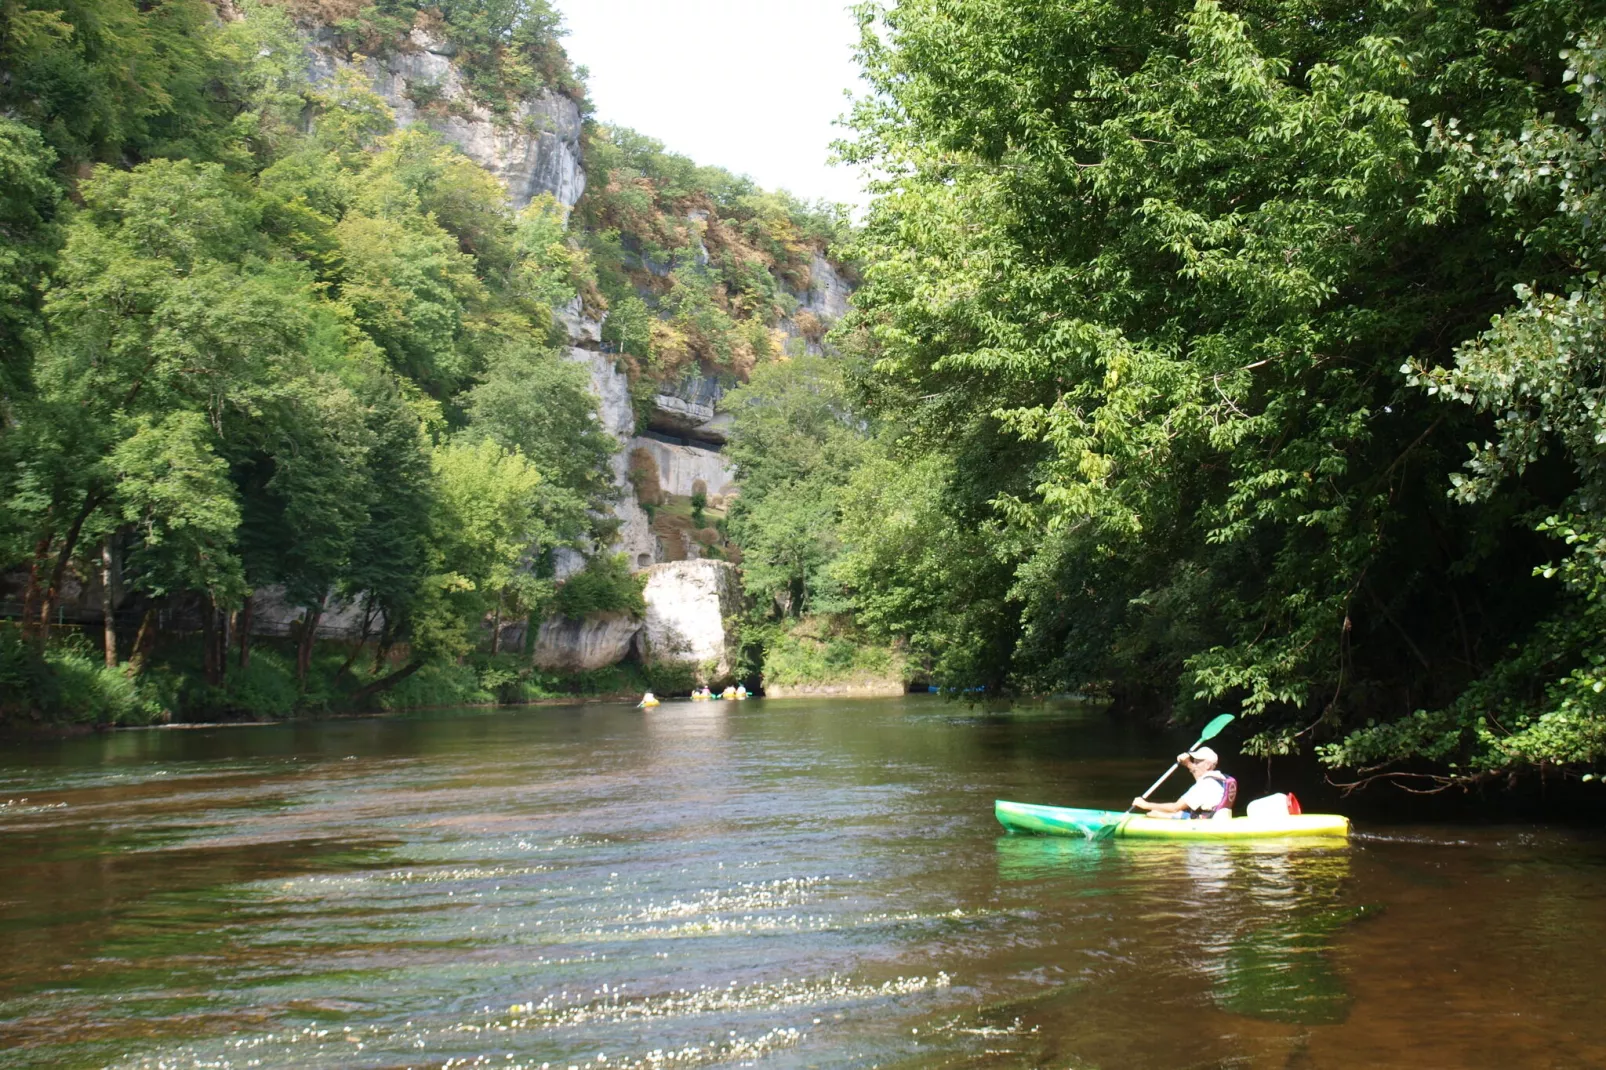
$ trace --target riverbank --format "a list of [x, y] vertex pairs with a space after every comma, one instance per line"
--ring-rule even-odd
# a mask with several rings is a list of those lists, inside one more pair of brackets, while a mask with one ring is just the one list
[[372, 684], [392, 674], [405, 663], [405, 651], [378, 658], [372, 644], [318, 643], [303, 678], [295, 670], [295, 643], [288, 639], [260, 639], [243, 665], [232, 658], [209, 683], [198, 638], [166, 642], [150, 653], [137, 675], [127, 665], [109, 666], [76, 635], [40, 648], [21, 640], [14, 628], [0, 627], [0, 733], [64, 735], [114, 728], [205, 723], [269, 723], [286, 720], [369, 715], [433, 708], [510, 706], [604, 698], [636, 698], [659, 682], [652, 673], [631, 662], [583, 672], [542, 672], [521, 653], [473, 653], [456, 662], [431, 662], [415, 669], [393, 687], [373, 693]]
[[899, 677], [861, 677], [829, 682], [790, 684], [766, 684], [764, 691], [765, 698], [812, 698], [831, 699], [895, 697], [909, 693], [909, 686]]
[[475, 703], [409, 707], [400, 709], [339, 712], [281, 718], [236, 719], [157, 723], [137, 725], [102, 725], [0, 722], [0, 744], [7, 740], [47, 740], [75, 739], [107, 733], [145, 732], [173, 732], [236, 728], [247, 728], [345, 721], [397, 719], [420, 714], [445, 713], [456, 710], [484, 711], [576, 707], [589, 705], [612, 706], [639, 702], [639, 693], [557, 697], [515, 703]]

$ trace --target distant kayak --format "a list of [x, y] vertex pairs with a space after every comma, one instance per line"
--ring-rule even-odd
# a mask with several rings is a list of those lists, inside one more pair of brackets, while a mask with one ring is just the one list
[[1152, 818], [1142, 814], [1038, 805], [996, 800], [995, 817], [1009, 831], [1084, 837], [1094, 835], [1113, 825], [1113, 833], [1103, 833], [1123, 838], [1223, 840], [1245, 838], [1303, 837], [1348, 837], [1350, 829], [1349, 819], [1341, 815], [1314, 814], [1282, 815], [1271, 817], [1237, 817], [1219, 820], [1189, 820]]

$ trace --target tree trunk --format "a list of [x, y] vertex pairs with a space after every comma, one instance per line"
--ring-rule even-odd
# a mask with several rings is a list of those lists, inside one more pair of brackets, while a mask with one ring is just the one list
[[240, 612], [240, 618], [238, 628], [238, 666], [242, 671], [248, 668], [250, 663], [250, 639], [253, 622], [253, 598], [252, 594], [247, 594]]
[[217, 612], [218, 628], [215, 659], [220, 685], [226, 677], [226, 671], [231, 635], [231, 627], [233, 620], [233, 614], [220, 606]]
[[25, 634], [34, 634], [37, 627], [37, 613], [42, 594], [40, 578], [54, 534], [47, 533], [37, 541], [29, 567], [29, 574], [25, 591], [22, 610], [22, 626]]
[[382, 632], [379, 641], [376, 645], [376, 653], [372, 673], [377, 676], [382, 670], [387, 660], [394, 641], [394, 633], [388, 624]]
[[145, 612], [136, 635], [128, 664], [124, 671], [130, 676], [136, 676], [143, 671], [145, 662], [153, 645], [156, 628], [157, 612], [155, 605], [151, 605]]
[[62, 545], [51, 573], [49, 584], [45, 591], [40, 614], [41, 634], [48, 635], [51, 618], [55, 613], [66, 571], [77, 543], [82, 527], [99, 503], [98, 493], [91, 492], [87, 497], [83, 507], [64, 536]]
[[364, 647], [370, 631], [375, 612], [374, 606], [370, 604], [365, 609], [363, 620], [358, 641], [353, 647], [348, 657], [335, 675], [336, 679], [349, 672]]
[[220, 677], [218, 661], [217, 624], [218, 609], [213, 598], [209, 593], [203, 600], [202, 615], [203, 675], [206, 684], [217, 687]]
[[350, 700], [355, 706], [377, 694], [390, 689], [415, 673], [423, 666], [424, 660], [414, 659], [401, 669], [387, 676], [371, 682], [351, 695]]
[[497, 655], [500, 651], [502, 620], [502, 597], [499, 595], [497, 604], [493, 615], [491, 640], [490, 645], [490, 654]]
[[104, 662], [107, 667], [115, 667], [118, 663], [117, 635], [115, 619], [115, 604], [113, 582], [113, 560], [110, 537], [103, 542], [101, 549], [101, 579], [102, 583], [101, 606], [103, 617], [103, 640]]
[[297, 654], [297, 673], [298, 683], [304, 688], [310, 665], [317, 628], [321, 618], [326, 597], [315, 606], [306, 607]]

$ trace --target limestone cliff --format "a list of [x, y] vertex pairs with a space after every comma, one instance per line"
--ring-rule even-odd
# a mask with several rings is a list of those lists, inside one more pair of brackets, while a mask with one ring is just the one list
[[[675, 383], [661, 385], [645, 419], [652, 432], [642, 435], [630, 379], [641, 367], [604, 342], [604, 319], [590, 314], [578, 298], [554, 314], [569, 338], [568, 358], [587, 369], [602, 425], [619, 445], [609, 464], [619, 496], [610, 507], [619, 524], [611, 543], [591, 550], [625, 553], [633, 568], [647, 571], [645, 622], [610, 615], [581, 621], [557, 619], [542, 623], [532, 646], [537, 664], [552, 670], [589, 670], [613, 664], [633, 653], [649, 661], [683, 660], [723, 677], [730, 673], [733, 654], [724, 621], [739, 614], [741, 593], [737, 569], [723, 561], [691, 560], [702, 548], [679, 532], [656, 531], [629, 478], [630, 455], [644, 450], [656, 464], [660, 493], [684, 499], [702, 486], [715, 502], [735, 493], [734, 472], [721, 451], [729, 420], [717, 407], [732, 378], [729, 370], [692, 368]], [[309, 29], [306, 55], [313, 82], [328, 85], [352, 71], [391, 107], [398, 126], [426, 125], [504, 183], [515, 211], [544, 193], [573, 209], [587, 189], [581, 109], [572, 98], [549, 90], [517, 103], [508, 114], [495, 115], [475, 101], [456, 59], [457, 49], [445, 36], [416, 25], [407, 36], [373, 56], [344, 53], [334, 30]], [[830, 261], [817, 252], [776, 276], [792, 314], [768, 322], [789, 351], [819, 351], [821, 333], [846, 311], [849, 285]], [[684, 216], [697, 235], [690, 261], [705, 268], [711, 256], [704, 235], [728, 250], [736, 232], [705, 210], [693, 207]], [[659, 280], [640, 290], [650, 306], [669, 271], [626, 234], [622, 250], [638, 260], [644, 280]], [[582, 553], [560, 549], [554, 568], [560, 581], [585, 567]], [[603, 190], [610, 175], [605, 169], [596, 181]]]
[[[347, 57], [338, 49], [334, 32], [326, 28], [315, 31], [308, 43], [309, 75], [315, 84], [331, 82], [342, 69], [356, 69], [388, 104], [401, 128], [420, 124], [432, 129], [505, 184], [512, 207], [520, 210], [536, 196], [547, 192], [572, 209], [583, 193], [586, 179], [581, 157], [581, 112], [575, 100], [549, 91], [518, 103], [510, 116], [498, 118], [474, 101], [453, 59], [455, 48], [444, 40], [417, 28], [384, 55]], [[419, 107], [418, 100], [439, 101], [439, 106]]]
[[[612, 510], [620, 522], [618, 533], [610, 550], [627, 554], [633, 567], [644, 567], [659, 559], [656, 538], [652, 532], [650, 520], [638, 501], [628, 478], [628, 450], [635, 426], [628, 379], [616, 366], [615, 358], [599, 349], [586, 347], [592, 340], [595, 321], [585, 319], [572, 308], [566, 320], [570, 325], [571, 341], [576, 343], [569, 350], [569, 359], [586, 366], [599, 404], [599, 416], [605, 428], [620, 444], [610, 462], [614, 482], [620, 494]], [[583, 568], [583, 560], [579, 554], [566, 550], [560, 554], [557, 564], [559, 579]]]
[[624, 614], [605, 614], [577, 621], [564, 618], [551, 618], [541, 623], [533, 649], [533, 657], [537, 666], [544, 669], [568, 672], [594, 670], [618, 663], [631, 653], [633, 643], [642, 626], [641, 621]]
[[656, 464], [660, 489], [666, 494], [690, 497], [699, 482], [710, 496], [725, 496], [734, 489], [735, 473], [730, 461], [723, 453], [689, 444], [676, 444], [644, 436], [629, 439], [629, 448], [647, 451]]

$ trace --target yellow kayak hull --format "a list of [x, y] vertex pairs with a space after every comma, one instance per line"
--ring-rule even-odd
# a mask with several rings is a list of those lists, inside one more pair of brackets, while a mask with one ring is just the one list
[[1306, 814], [1271, 817], [1239, 817], [1217, 820], [1182, 820], [1116, 812], [1046, 806], [996, 800], [994, 814], [1005, 828], [1014, 831], [1079, 836], [1098, 834], [1133, 839], [1193, 840], [1219, 840], [1306, 837], [1347, 838], [1350, 832], [1350, 820], [1342, 815]]

